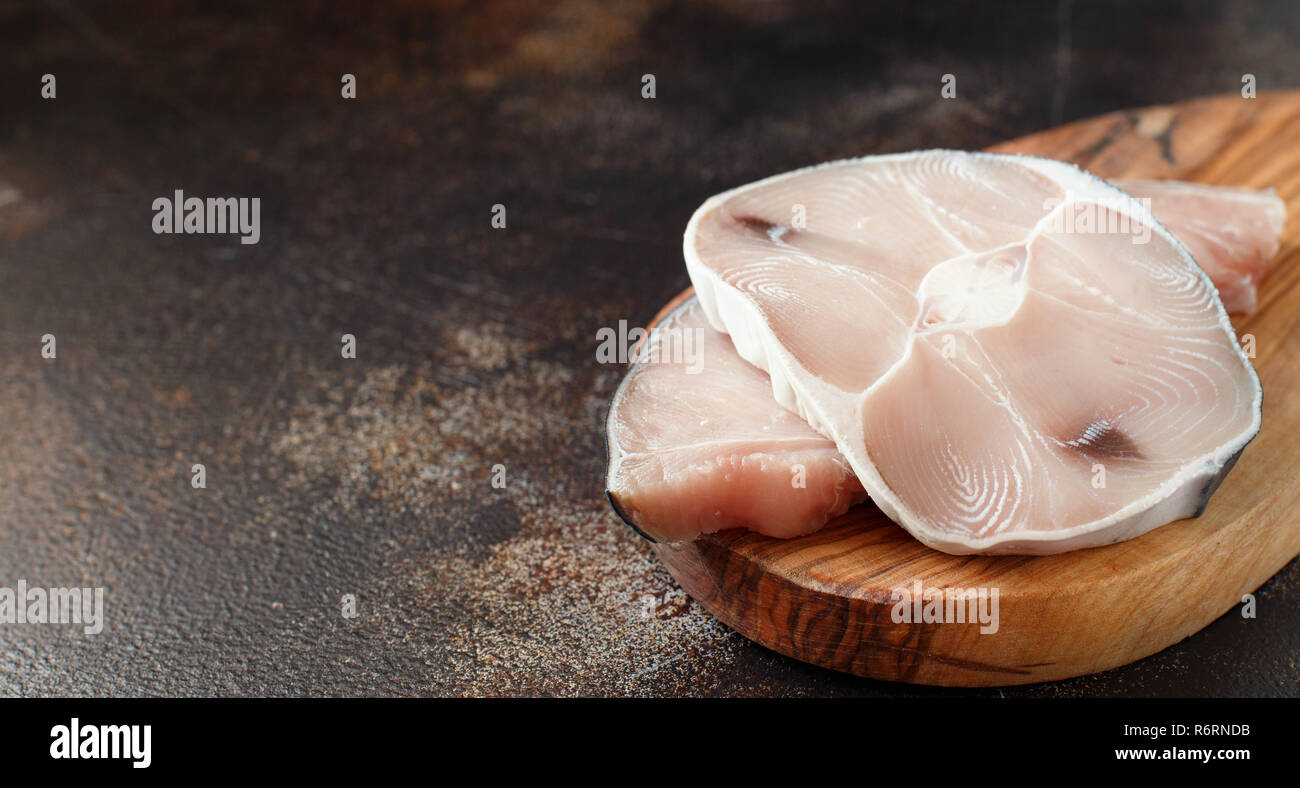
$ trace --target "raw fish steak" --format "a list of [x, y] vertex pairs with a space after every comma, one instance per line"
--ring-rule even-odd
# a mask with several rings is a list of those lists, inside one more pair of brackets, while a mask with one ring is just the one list
[[[694, 297], [662, 313], [671, 316], [670, 332], [698, 329], [710, 335], [697, 343], [720, 363], [702, 364], [691, 374], [673, 363], [671, 355], [655, 364], [635, 361], [611, 403], [607, 425], [610, 464], [606, 490], [617, 511], [629, 524], [651, 538], [662, 541], [689, 539], [724, 528], [739, 527], [782, 538], [815, 530], [844, 511], [846, 493], [854, 502], [866, 496], [834, 444], [805, 425], [773, 440], [769, 426], [778, 420], [787, 428], [790, 413], [773, 400], [768, 376], [738, 358], [728, 338], [710, 329]], [[1198, 258], [1226, 302], [1225, 289], [1254, 294], [1255, 282], [1279, 244], [1285, 209], [1273, 192], [1170, 181], [1114, 181], [1135, 197], [1152, 197], [1157, 218], [1190, 248], [1184, 234], [1201, 226], [1214, 227], [1215, 249], [1224, 255], [1208, 266]], [[682, 423], [666, 424], [665, 416], [681, 416], [678, 403], [687, 397], [699, 403]], [[717, 472], [719, 468], [740, 466], [751, 470], [743, 477]], [[1234, 271], [1248, 271], [1255, 277], [1244, 288]], [[826, 463], [824, 449], [835, 451], [835, 461]], [[819, 501], [828, 504], [826, 509], [809, 508]], [[792, 496], [795, 500], [780, 501], [775, 494]]]
[[1273, 190], [1255, 190], [1172, 181], [1117, 180], [1113, 183], [1136, 197], [1150, 199], [1152, 211], [1168, 230], [1184, 244], [1197, 262], [1213, 281], [1228, 312], [1246, 314], [1256, 309], [1257, 287], [1277, 253], [1285, 221], [1285, 205]]
[[1070, 165], [1034, 157], [931, 151], [832, 163], [771, 178], [709, 199], [692, 217], [683, 242], [688, 271], [712, 326], [729, 334], [740, 357], [768, 372], [774, 397], [835, 443], [879, 508], [924, 543], [951, 553], [1054, 553], [1130, 538], [1170, 521], [1197, 514], [1259, 426], [1261, 392], [1210, 280], [1152, 214], [1121, 191]]
[[837, 447], [772, 398], [767, 375], [738, 356], [727, 337], [711, 328], [697, 300], [692, 298], [657, 322], [611, 402], [607, 423], [609, 465], [606, 492], [621, 517], [655, 541], [677, 541], [728, 528], [741, 527], [784, 539], [813, 531], [867, 496]]

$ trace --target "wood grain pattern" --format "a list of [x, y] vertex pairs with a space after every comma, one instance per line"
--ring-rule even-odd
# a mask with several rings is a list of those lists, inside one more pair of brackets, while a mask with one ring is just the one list
[[[1176, 178], [1215, 184], [1275, 188], [1288, 205], [1288, 227], [1278, 259], [1262, 287], [1257, 312], [1234, 321], [1238, 333], [1255, 336], [1257, 366], [1265, 391], [1262, 429], [1200, 518], [1171, 524], [1127, 542], [1061, 555], [1038, 557], [951, 556], [931, 550], [905, 533], [869, 504], [855, 508], [814, 535], [780, 541], [744, 531], [725, 531], [688, 544], [654, 546], [657, 554], [686, 591], [727, 625], [769, 648], [804, 661], [868, 677], [926, 684], [973, 686], [1010, 685], [1065, 678], [1112, 668], [1150, 655], [1190, 635], [1230, 609], [1300, 552], [1300, 456], [1293, 445], [1300, 428], [1300, 151], [1300, 92], [1263, 94], [1252, 101], [1231, 95], [1105, 115], [998, 145], [995, 151], [1030, 153], [1074, 162], [1104, 177]], [[895, 624], [891, 617], [891, 592], [918, 580], [927, 588], [998, 588], [1000, 625], [997, 633], [981, 635], [978, 624]]]

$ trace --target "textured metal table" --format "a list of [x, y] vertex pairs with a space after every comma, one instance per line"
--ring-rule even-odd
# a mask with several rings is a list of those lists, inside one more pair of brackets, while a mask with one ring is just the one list
[[[604, 407], [623, 370], [595, 362], [596, 331], [624, 320], [639, 326], [687, 283], [678, 240], [690, 212], [709, 194], [768, 174], [836, 157], [938, 146], [973, 148], [1102, 111], [1238, 90], [1246, 72], [1264, 89], [1300, 85], [1300, 7], [1288, 2], [1164, 3], [958, 4], [949, 10], [852, 4], [811, 9], [799, 3], [392, 2], [338, 10], [325, 3], [196, 5], [185, 18], [161, 16], [162, 3], [78, 4], [51, 1], [0, 4], [0, 583], [105, 587], [105, 632], [90, 637], [71, 627], [0, 624], [0, 692], [16, 695], [547, 694], [936, 695], [953, 691], [874, 683], [806, 666], [747, 643], [683, 597], [637, 536], [610, 514], [602, 497]], [[1293, 562], [1259, 591], [1257, 619], [1230, 614], [1189, 640], [1130, 667], [1072, 681], [1007, 690], [1006, 695], [1292, 695], [1300, 688], [1300, 564]], [[232, 235], [155, 235], [151, 202], [179, 188], [190, 195], [260, 197], [261, 242], [244, 246]], [[944, 73], [956, 76], [957, 99], [939, 99]], [[340, 97], [342, 74], [357, 76], [357, 99]], [[41, 336], [57, 336], [57, 359], [41, 358]], [[357, 337], [356, 359], [341, 358], [341, 335]], [[40, 98], [45, 73], [57, 77], [56, 99]], [[191, 487], [193, 464], [206, 466], [206, 489]], [[642, 98], [643, 74], [655, 75], [655, 99]], [[342, 615], [343, 595], [356, 595], [358, 616]], [[507, 227], [491, 227], [495, 204], [506, 207]], [[505, 466], [505, 488], [492, 486], [494, 465]]]

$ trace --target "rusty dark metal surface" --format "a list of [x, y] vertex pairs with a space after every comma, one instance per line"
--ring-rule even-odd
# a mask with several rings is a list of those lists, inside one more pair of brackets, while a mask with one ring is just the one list
[[[0, 4], [0, 583], [105, 586], [106, 630], [93, 638], [67, 627], [0, 625], [0, 691], [13, 695], [551, 694], [932, 695], [953, 692], [870, 682], [796, 663], [741, 640], [681, 595], [640, 538], [619, 522], [602, 495], [604, 408], [622, 370], [595, 362], [595, 331], [623, 319], [639, 326], [687, 284], [678, 241], [689, 214], [709, 194], [762, 176], [830, 158], [935, 146], [974, 148], [1103, 111], [1236, 90], [1248, 71], [1263, 89], [1300, 85], [1300, 8], [1293, 3], [962, 3], [947, 9], [873, 4], [408, 2], [368, 4], [174, 3], [71, 4], [60, 1]], [[1004, 691], [1008, 695], [1293, 695], [1300, 686], [1300, 566], [1295, 561], [1259, 590], [1257, 619], [1231, 614], [1158, 656], [1099, 676]], [[261, 197], [261, 243], [244, 247], [232, 236], [153, 235], [151, 201], [181, 188], [191, 195]], [[941, 74], [957, 76], [958, 99], [939, 100]], [[358, 99], [340, 98], [341, 74], [357, 75]], [[39, 98], [42, 74], [57, 75], [57, 99]], [[207, 465], [207, 489], [190, 487], [192, 464]], [[357, 336], [357, 359], [340, 358], [343, 333]], [[57, 359], [40, 357], [44, 333], [57, 335]], [[359, 617], [341, 616], [342, 595], [357, 595]], [[507, 229], [491, 228], [492, 205], [507, 207]], [[657, 98], [641, 98], [642, 74], [655, 74]], [[491, 486], [496, 464], [505, 466], [506, 487]]]

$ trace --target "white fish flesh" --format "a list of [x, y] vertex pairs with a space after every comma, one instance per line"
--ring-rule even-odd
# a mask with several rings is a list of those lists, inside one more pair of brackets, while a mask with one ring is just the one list
[[611, 502], [624, 520], [655, 541], [679, 541], [729, 528], [741, 527], [784, 539], [814, 531], [867, 496], [848, 464], [832, 442], [813, 431], [803, 420], [774, 401], [767, 375], [737, 356], [728, 337], [711, 329], [698, 301], [693, 298], [657, 321], [611, 403], [607, 420], [609, 466], [606, 488]]
[[1151, 210], [1166, 228], [1187, 247], [1192, 256], [1213, 281], [1228, 313], [1247, 314], [1256, 308], [1258, 286], [1278, 251], [1285, 224], [1285, 205], [1272, 189], [1258, 190], [1172, 181], [1118, 180], [1113, 183], [1135, 197], [1149, 199]]
[[[607, 426], [610, 462], [606, 492], [623, 518], [648, 537], [659, 540], [689, 539], [724, 528], [742, 527], [772, 536], [787, 537], [814, 531], [866, 495], [832, 442], [803, 423], [790, 424], [791, 414], [772, 399], [768, 376], [740, 359], [728, 339], [710, 328], [694, 297], [674, 302], [651, 324], [658, 327], [668, 315], [668, 333], [702, 330], [696, 366], [683, 368], [666, 352], [634, 363], [611, 404]], [[1135, 197], [1152, 197], [1156, 217], [1191, 249], [1186, 233], [1213, 237], [1214, 263], [1201, 263], [1227, 305], [1233, 291], [1254, 300], [1255, 285], [1278, 247], [1285, 216], [1284, 204], [1272, 192], [1171, 181], [1113, 181]], [[749, 468], [744, 478], [716, 470], [727, 465]], [[692, 400], [694, 413], [683, 419], [678, 402]], [[774, 439], [770, 425], [780, 422], [784, 433]], [[702, 363], [706, 347], [709, 358], [719, 363]]]
[[[1050, 553], [1113, 542], [1197, 513], [1260, 424], [1260, 388], [1209, 279], [1150, 212], [1107, 183], [1064, 163], [1030, 157], [931, 151], [839, 162], [771, 178], [712, 198], [693, 215], [684, 242], [687, 268], [711, 325], [729, 334], [740, 357], [768, 372], [775, 399], [833, 441], [878, 507], [923, 542], [951, 553]], [[1093, 227], [1126, 227], [1128, 232], [1085, 232], [1061, 226], [1062, 215], [1082, 209], [1094, 213]]]

